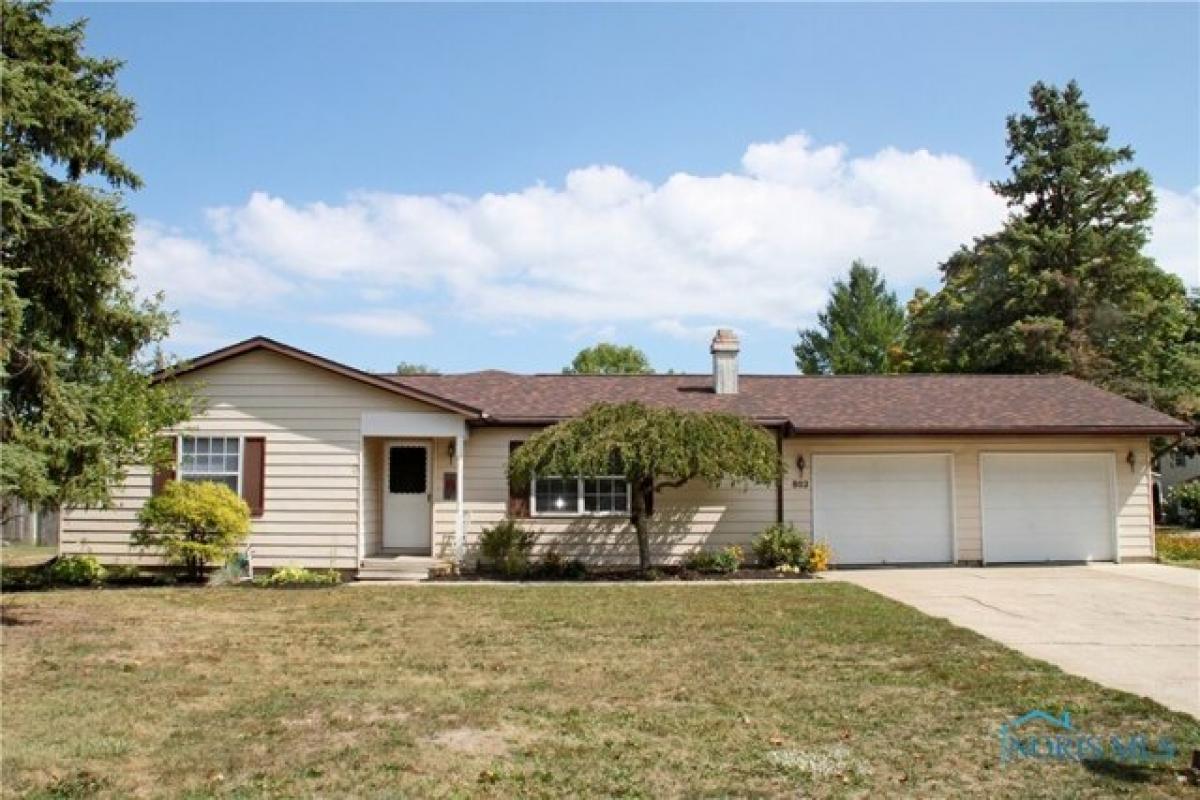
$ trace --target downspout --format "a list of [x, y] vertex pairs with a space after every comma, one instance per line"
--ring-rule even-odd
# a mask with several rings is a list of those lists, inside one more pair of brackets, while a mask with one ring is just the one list
[[[777, 477], [776, 484], [776, 522], [780, 524], [784, 523], [784, 474], [786, 471], [786, 466]], [[781, 465], [783, 464], [783, 454], [784, 428], [781, 426], [776, 429], [777, 456]]]

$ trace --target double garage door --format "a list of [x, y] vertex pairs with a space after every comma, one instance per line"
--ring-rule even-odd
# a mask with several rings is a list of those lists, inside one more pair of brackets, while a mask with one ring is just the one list
[[[838, 564], [951, 563], [955, 558], [953, 458], [948, 454], [900, 453], [896, 454], [819, 454], [812, 457], [813, 529], [817, 538], [829, 541]], [[1113, 543], [1112, 454], [1099, 453], [985, 453], [980, 455], [980, 497], [983, 537], [983, 558], [986, 563], [1111, 560], [1115, 557]]]

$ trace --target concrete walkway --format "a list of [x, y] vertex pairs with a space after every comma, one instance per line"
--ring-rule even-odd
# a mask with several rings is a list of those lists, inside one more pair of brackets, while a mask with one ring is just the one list
[[847, 570], [828, 573], [822, 579], [853, 583], [975, 631], [1030, 656], [1053, 663], [1064, 670], [1117, 689], [1152, 698], [1169, 708], [1200, 717], [1200, 571], [1156, 564], [1074, 566]]

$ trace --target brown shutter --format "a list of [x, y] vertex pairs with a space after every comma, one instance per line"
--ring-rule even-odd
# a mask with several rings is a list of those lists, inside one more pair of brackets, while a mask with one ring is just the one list
[[163, 437], [169, 444], [172, 457], [170, 463], [161, 465], [155, 467], [152, 477], [152, 495], [158, 495], [163, 489], [167, 482], [175, 480], [176, 476], [175, 467], [178, 459], [178, 455], [177, 451], [178, 441], [176, 437], [173, 436], [169, 437]]
[[242, 487], [241, 495], [249, 507], [252, 517], [259, 517], [264, 514], [265, 454], [265, 437], [246, 437], [243, 446]]
[[[516, 485], [510, 479], [508, 487], [508, 493], [507, 512], [509, 517], [521, 518], [530, 516], [530, 508], [529, 485]], [[509, 441], [509, 457], [523, 444], [523, 441]]]

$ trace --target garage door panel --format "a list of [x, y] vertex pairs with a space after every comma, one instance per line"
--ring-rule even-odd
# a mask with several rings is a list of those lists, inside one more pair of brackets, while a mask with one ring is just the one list
[[843, 564], [908, 563], [945, 563], [953, 559], [953, 535], [951, 513], [950, 457], [942, 454], [818, 455], [813, 462], [814, 534], [832, 545], [836, 562]]
[[1113, 558], [1113, 504], [1111, 485], [1112, 455], [1096, 453], [1059, 453], [1013, 454], [986, 453], [981, 456], [984, 543], [984, 558], [990, 563], [1108, 560]]

